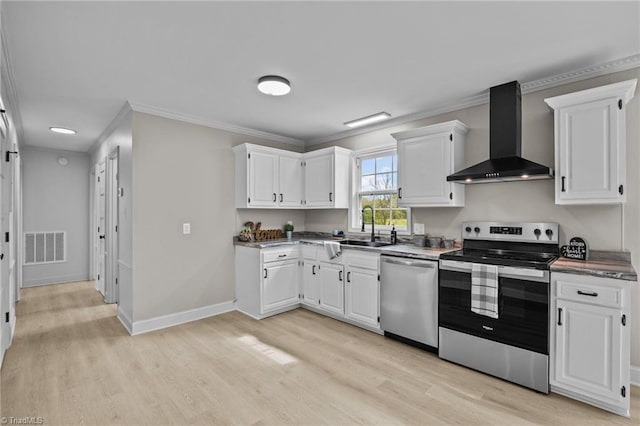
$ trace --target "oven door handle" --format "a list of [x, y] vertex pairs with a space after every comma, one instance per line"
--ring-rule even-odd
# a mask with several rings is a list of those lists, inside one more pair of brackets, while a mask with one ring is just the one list
[[[532, 269], [511, 267], [507, 266], [498, 266], [498, 276], [506, 278], [524, 279], [530, 281], [548, 282], [549, 278], [549, 272], [545, 270]], [[454, 271], [458, 272], [471, 273], [473, 263], [469, 262], [465, 262], [445, 260], [440, 260], [440, 269], [448, 271]]]
[[418, 267], [432, 269], [436, 267], [436, 262], [432, 261], [409, 260], [394, 258], [393, 259], [385, 256], [381, 256], [381, 262], [386, 263], [406, 266], [411, 267]]

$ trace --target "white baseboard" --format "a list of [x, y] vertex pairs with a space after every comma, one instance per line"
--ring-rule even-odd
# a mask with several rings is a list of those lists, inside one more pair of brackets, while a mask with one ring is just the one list
[[635, 386], [639, 386], [640, 388], [640, 366], [637, 366], [631, 365], [630, 370], [630, 383]]
[[83, 281], [89, 281], [89, 276], [86, 274], [77, 274], [75, 275], [61, 276], [38, 279], [28, 280], [23, 280], [22, 288], [24, 288], [41, 286], [67, 283]]
[[132, 322], [130, 318], [118, 307], [117, 316], [118, 319], [122, 324], [130, 335], [132, 335]]
[[136, 335], [161, 329], [189, 322], [217, 315], [236, 310], [236, 304], [233, 300], [217, 304], [157, 317], [139, 321], [135, 321], [131, 323], [131, 334]]

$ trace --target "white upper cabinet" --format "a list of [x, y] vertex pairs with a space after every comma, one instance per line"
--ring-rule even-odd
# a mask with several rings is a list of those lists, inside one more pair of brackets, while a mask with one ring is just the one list
[[309, 208], [349, 208], [350, 158], [351, 151], [336, 147], [332, 147], [303, 154], [305, 167], [305, 190], [304, 207]]
[[637, 79], [627, 81], [546, 99], [545, 102], [554, 109], [555, 153], [555, 196], [556, 204], [601, 204], [622, 203], [626, 202], [625, 173], [626, 150], [625, 127], [625, 105], [634, 97]]
[[243, 144], [233, 148], [235, 154], [236, 208], [349, 208], [350, 160], [351, 150], [335, 147], [327, 148], [303, 154], [250, 144]]
[[397, 141], [398, 167], [398, 204], [406, 206], [438, 207], [442, 206], [459, 207], [464, 206], [465, 200], [465, 185], [446, 181], [447, 176], [464, 167], [464, 148], [466, 135], [468, 128], [462, 122], [455, 120], [448, 122], [391, 134]]
[[289, 156], [280, 154], [279, 159], [278, 202], [280, 207], [285, 207], [298, 208], [302, 206], [303, 197], [302, 172], [302, 162], [299, 155]]
[[233, 148], [235, 153], [236, 201], [236, 208], [301, 208], [303, 199], [302, 195], [303, 183], [303, 166], [301, 154], [249, 144], [243, 144]]

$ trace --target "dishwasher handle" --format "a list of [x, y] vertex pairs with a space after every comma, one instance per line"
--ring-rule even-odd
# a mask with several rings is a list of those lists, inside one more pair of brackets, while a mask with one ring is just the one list
[[426, 261], [403, 259], [399, 258], [382, 256], [381, 258], [381, 262], [386, 263], [394, 264], [411, 267], [419, 267], [423, 268], [432, 269], [436, 268], [436, 261]]

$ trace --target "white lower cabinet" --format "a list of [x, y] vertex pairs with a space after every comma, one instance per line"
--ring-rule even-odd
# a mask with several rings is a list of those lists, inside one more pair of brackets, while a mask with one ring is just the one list
[[346, 320], [351, 323], [379, 331], [379, 254], [350, 249], [343, 251], [342, 256], [330, 261], [323, 246], [307, 244], [301, 247], [301, 276], [300, 291], [302, 304], [320, 312], [325, 312], [335, 318]]
[[346, 301], [345, 312], [345, 316], [350, 319], [374, 327], [379, 327], [379, 254], [375, 254], [353, 251], [348, 251], [345, 256], [346, 266], [346, 273], [345, 296]]
[[337, 314], [344, 315], [344, 266], [340, 263], [320, 262], [319, 287], [319, 307], [329, 312]]
[[236, 246], [235, 260], [237, 309], [251, 316], [259, 319], [297, 307], [300, 303], [298, 281], [298, 247], [290, 246], [268, 249], [260, 249], [241, 246]]
[[629, 323], [630, 295], [629, 281], [565, 273], [552, 273], [551, 303], [550, 364], [550, 386], [552, 391], [571, 397], [621, 415], [629, 416], [630, 368], [630, 327]]
[[319, 269], [317, 259], [317, 250], [315, 246], [307, 245], [301, 245], [301, 281], [300, 285], [301, 301], [304, 305], [314, 306], [317, 307], [319, 294], [318, 283]]
[[262, 286], [262, 307], [263, 313], [285, 307], [295, 305], [299, 303], [299, 297], [297, 281], [298, 263], [298, 259], [291, 259], [289, 260], [272, 262], [264, 264]]

